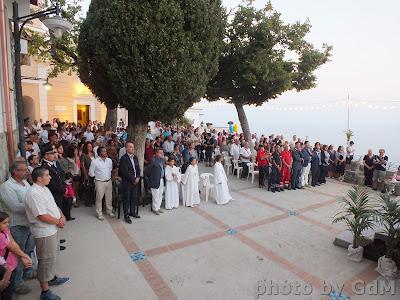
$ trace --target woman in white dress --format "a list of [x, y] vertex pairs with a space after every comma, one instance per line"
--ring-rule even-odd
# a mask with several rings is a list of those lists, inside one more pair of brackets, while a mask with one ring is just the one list
[[170, 157], [167, 162], [167, 165], [165, 169], [166, 188], [165, 195], [165, 209], [169, 210], [172, 209], [178, 208], [179, 204], [179, 190], [181, 179], [181, 174], [178, 168], [174, 165], [175, 161], [173, 157]]
[[222, 164], [223, 158], [221, 155], [217, 155], [215, 159], [214, 172], [214, 183], [215, 195], [216, 203], [220, 205], [227, 204], [232, 198], [229, 192], [228, 184], [227, 181], [227, 177], [226, 175]]
[[190, 164], [187, 168], [185, 173], [182, 178], [183, 188], [182, 187], [183, 195], [183, 199], [185, 204], [189, 207], [193, 207], [200, 204], [199, 183], [199, 175], [197, 163], [196, 159], [192, 157], [190, 160]]

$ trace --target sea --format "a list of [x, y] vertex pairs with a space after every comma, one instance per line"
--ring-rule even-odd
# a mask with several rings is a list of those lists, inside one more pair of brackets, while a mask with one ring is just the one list
[[[283, 134], [286, 139], [290, 140], [294, 134], [303, 139], [307, 139], [313, 143], [318, 141], [323, 144], [334, 145], [335, 150], [340, 145], [346, 146], [346, 137], [345, 132], [348, 127], [355, 133], [352, 139], [355, 144], [355, 159], [363, 157], [370, 148], [377, 154], [379, 149], [384, 148], [389, 159], [389, 168], [394, 170], [400, 163], [400, 105], [393, 106], [359, 105], [348, 108], [346, 104], [302, 107], [290, 106], [275, 106], [267, 103], [262, 106], [245, 106], [245, 110], [249, 123], [251, 132], [259, 135]], [[202, 109], [200, 121], [212, 123], [214, 127], [228, 127], [227, 122], [232, 121], [240, 127], [235, 107], [223, 102], [209, 103], [204, 100], [195, 106]]]

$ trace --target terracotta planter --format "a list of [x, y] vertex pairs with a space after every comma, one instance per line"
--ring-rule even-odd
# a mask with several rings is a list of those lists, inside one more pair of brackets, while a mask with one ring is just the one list
[[363, 257], [363, 248], [364, 247], [360, 246], [357, 248], [353, 248], [352, 244], [351, 243], [348, 247], [348, 251], [347, 256], [348, 259], [357, 262], [361, 262]]
[[389, 280], [395, 279], [398, 275], [398, 270], [396, 264], [391, 258], [387, 258], [386, 256], [383, 256], [378, 259], [378, 264], [376, 270], [376, 271], [384, 277]]

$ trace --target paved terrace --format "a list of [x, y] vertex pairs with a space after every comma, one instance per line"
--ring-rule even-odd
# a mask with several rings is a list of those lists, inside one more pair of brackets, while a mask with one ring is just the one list
[[[400, 299], [400, 280], [396, 280], [396, 293], [376, 296], [368, 295], [356, 295], [351, 284], [357, 280], [365, 281], [370, 286], [377, 278], [379, 283], [383, 282], [375, 270], [376, 263], [368, 260], [357, 263], [346, 259], [346, 250], [333, 245], [334, 236], [345, 228], [342, 224], [331, 224], [332, 217], [339, 207], [338, 198], [347, 192], [349, 185], [329, 180], [328, 184], [320, 187], [274, 194], [258, 188], [256, 184], [229, 175], [231, 191], [235, 201], [223, 206], [217, 206], [212, 200], [195, 208], [181, 208], [156, 216], [151, 213], [149, 206], [140, 210], [141, 220], [133, 219], [133, 224], [129, 225], [120, 220], [108, 219], [102, 222], [94, 218], [94, 208], [81, 207], [72, 211], [77, 219], [67, 225], [61, 235], [67, 239], [67, 250], [60, 253], [59, 274], [71, 277], [70, 281], [63, 286], [55, 287], [54, 291], [65, 299], [122, 300], [126, 299], [149, 300], [156, 299], [209, 300], [240, 300], [255, 299], [257, 282], [272, 280], [282, 286], [286, 281], [312, 287], [312, 295], [260, 295], [258, 299], [332, 299], [321, 295], [323, 288], [322, 281], [343, 285], [343, 293], [352, 299]], [[15, 298], [21, 300], [38, 299], [40, 291], [37, 281], [28, 281], [34, 293]], [[211, 168], [201, 167], [201, 171], [210, 172]], [[262, 283], [258, 291], [263, 292]]]

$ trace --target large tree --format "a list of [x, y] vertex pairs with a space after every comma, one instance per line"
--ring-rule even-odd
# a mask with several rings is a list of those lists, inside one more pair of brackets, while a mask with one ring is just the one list
[[[49, 64], [48, 77], [53, 78], [57, 77], [59, 74], [64, 73], [72, 74], [77, 72], [78, 60], [77, 44], [81, 25], [84, 19], [82, 12], [82, 0], [60, 0], [59, 2], [62, 8], [61, 16], [66, 19], [73, 25], [72, 30], [64, 33], [61, 39], [53, 39], [49, 33], [45, 33], [34, 31], [28, 29], [24, 31], [29, 40], [29, 54], [37, 58], [38, 60]], [[107, 108], [107, 112], [105, 124], [105, 128], [111, 128], [115, 129], [117, 125], [117, 108]], [[45, 9], [55, 6], [52, 2], [45, 0], [39, 8], [41, 9]]]
[[225, 17], [220, 0], [163, 0], [159, 1], [143, 0], [92, 0], [86, 19], [82, 25], [78, 43], [79, 63], [79, 75], [83, 83], [87, 85], [98, 98], [108, 106], [120, 105], [128, 110], [129, 120], [128, 135], [135, 143], [137, 155], [143, 167], [144, 141], [148, 122], [154, 120], [168, 121], [183, 115], [185, 111], [205, 93], [207, 83], [218, 71], [218, 59], [220, 54], [225, 23]]
[[305, 40], [305, 36], [310, 30], [311, 26], [308, 21], [291, 24], [285, 24], [281, 19], [281, 15], [274, 10], [270, 2], [262, 9], [258, 10], [251, 6], [251, 1], [246, 5], [240, 5], [229, 19], [226, 30], [223, 49], [219, 62], [219, 71], [209, 84], [207, 89], [206, 98], [211, 101], [222, 99], [235, 105], [246, 141], [251, 142], [251, 134], [247, 118], [244, 109], [245, 104], [259, 106], [268, 101], [276, 98], [286, 91], [293, 90], [300, 91], [316, 87], [316, 78], [314, 71], [329, 60], [331, 50], [331, 46], [324, 44], [321, 50], [315, 49], [313, 45]]

